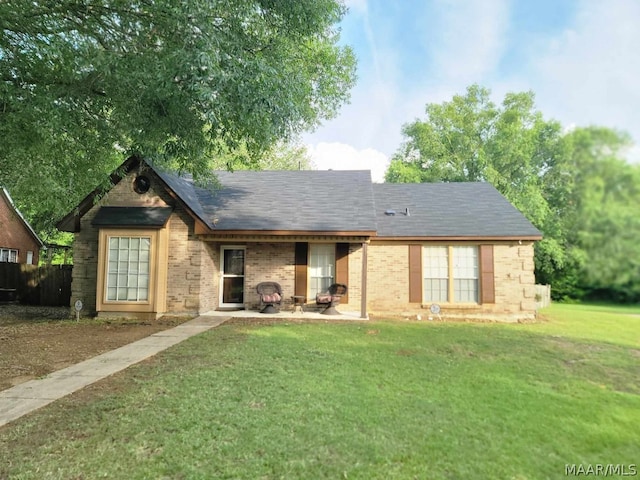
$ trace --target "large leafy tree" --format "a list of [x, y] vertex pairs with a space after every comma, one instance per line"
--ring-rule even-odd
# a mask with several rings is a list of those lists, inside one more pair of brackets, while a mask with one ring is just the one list
[[265, 151], [258, 158], [252, 157], [246, 145], [241, 145], [225, 152], [221, 152], [211, 159], [209, 166], [211, 170], [311, 170], [314, 166], [306, 146], [301, 143], [298, 138], [289, 142], [278, 142]]
[[566, 136], [571, 143], [574, 188], [567, 205], [563, 219], [567, 235], [566, 250], [573, 253], [573, 261], [564, 266], [557, 275], [556, 288], [559, 294], [571, 297], [590, 296], [625, 301], [640, 301], [640, 248], [637, 243], [640, 236], [640, 217], [637, 212], [640, 201], [640, 165], [627, 163], [624, 159], [624, 150], [632, 144], [628, 135], [603, 127], [577, 128]]
[[490, 90], [474, 85], [468, 88], [465, 95], [455, 95], [451, 101], [440, 104], [429, 104], [426, 108], [426, 119], [413, 121], [402, 129], [406, 140], [393, 158], [386, 174], [386, 180], [390, 182], [427, 182], [486, 181], [491, 183], [545, 234], [545, 239], [536, 246], [536, 267], [549, 277], [566, 262], [565, 231], [560, 219], [573, 183], [570, 167], [569, 147], [562, 133], [560, 123], [543, 119], [542, 114], [534, 109], [534, 96], [531, 92], [507, 94], [500, 106], [490, 100]]
[[243, 146], [252, 158], [272, 145], [333, 116], [346, 99], [355, 78], [355, 60], [349, 48], [339, 47], [336, 25], [346, 11], [340, 0], [298, 0], [294, 2], [267, 0], [195, 0], [181, 3], [173, 0], [43, 0], [23, 1], [7, 0], [0, 3], [0, 143], [0, 183], [6, 184], [24, 209], [52, 218], [72, 205], [130, 153], [138, 153], [160, 162], [165, 161], [198, 175], [204, 173], [212, 156]]

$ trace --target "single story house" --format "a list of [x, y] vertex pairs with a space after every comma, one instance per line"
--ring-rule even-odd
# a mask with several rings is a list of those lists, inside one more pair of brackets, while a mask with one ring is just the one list
[[190, 176], [165, 172], [142, 159], [131, 157], [117, 170], [125, 174], [112, 175], [112, 188], [102, 195], [95, 190], [57, 224], [61, 230], [75, 232], [72, 301], [83, 300], [87, 314], [156, 318], [163, 314], [195, 314], [224, 309], [255, 309], [258, 305], [257, 283], [268, 281], [279, 282], [289, 307], [294, 295], [306, 296], [308, 304], [331, 283], [346, 283], [348, 293], [341, 301], [340, 310], [359, 312], [364, 319], [368, 314], [427, 316], [432, 306], [439, 305], [441, 317], [514, 321], [533, 319], [535, 315], [533, 243], [542, 238], [541, 233], [489, 183], [373, 184], [369, 171], [257, 171], [215, 172], [220, 184], [215, 188], [200, 188]]
[[22, 215], [14, 203], [6, 188], [0, 186], [0, 262], [28, 264], [38, 265], [40, 252], [44, 245], [42, 241], [25, 218]]

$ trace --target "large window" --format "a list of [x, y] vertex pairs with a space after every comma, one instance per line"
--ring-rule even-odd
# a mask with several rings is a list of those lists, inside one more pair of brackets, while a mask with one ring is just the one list
[[0, 262], [18, 263], [18, 250], [5, 248], [0, 248]]
[[479, 298], [478, 293], [478, 277], [478, 248], [475, 246], [455, 246], [453, 249], [453, 257], [454, 263], [453, 267], [454, 287], [454, 301], [458, 302], [477, 303]]
[[123, 237], [109, 237], [106, 298], [109, 301], [130, 301], [137, 302], [149, 300], [150, 252], [151, 239], [147, 237]]
[[326, 290], [334, 282], [335, 274], [335, 244], [309, 244], [309, 293], [311, 298], [315, 298], [316, 294]]
[[431, 246], [424, 247], [423, 256], [423, 268], [424, 280], [423, 284], [424, 292], [423, 297], [426, 302], [448, 302], [449, 280], [448, 246]]
[[423, 301], [428, 302], [442, 302], [477, 303], [479, 299], [479, 273], [478, 246], [424, 246], [423, 251]]

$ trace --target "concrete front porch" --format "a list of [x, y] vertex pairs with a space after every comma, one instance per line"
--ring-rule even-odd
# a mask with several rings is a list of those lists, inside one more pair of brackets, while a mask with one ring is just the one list
[[317, 311], [308, 311], [302, 312], [298, 309], [294, 312], [290, 309], [281, 309], [279, 313], [271, 314], [263, 314], [256, 310], [211, 311], [202, 314], [203, 316], [212, 317], [251, 318], [263, 319], [302, 320], [322, 320], [329, 321], [333, 320], [344, 321], [365, 321], [369, 318], [361, 318], [360, 312], [346, 311], [341, 311], [338, 306], [339, 315], [325, 315]]

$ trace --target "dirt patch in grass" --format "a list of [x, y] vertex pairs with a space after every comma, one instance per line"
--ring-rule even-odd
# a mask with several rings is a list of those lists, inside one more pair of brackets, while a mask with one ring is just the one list
[[153, 321], [144, 322], [119, 319], [109, 320], [82, 319], [78, 322], [71, 318], [69, 307], [36, 307], [11, 304], [0, 304], [0, 391], [101, 354], [184, 322], [188, 318], [180, 317], [166, 317]]

